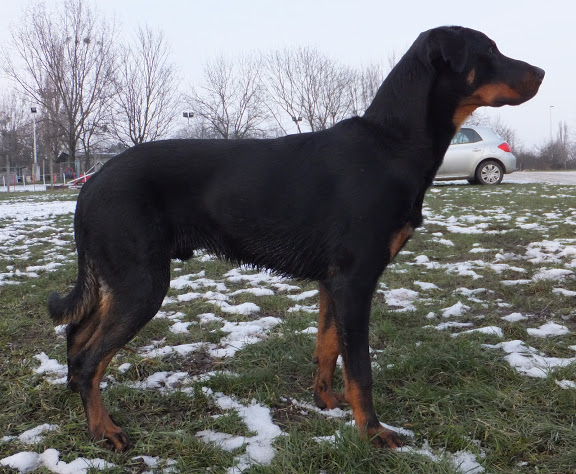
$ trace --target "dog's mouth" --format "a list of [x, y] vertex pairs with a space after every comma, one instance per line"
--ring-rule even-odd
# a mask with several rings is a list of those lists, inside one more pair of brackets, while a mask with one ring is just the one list
[[493, 84], [480, 88], [477, 92], [477, 96], [480, 96], [484, 101], [484, 105], [488, 105], [492, 107], [500, 107], [506, 105], [519, 105], [529, 100], [534, 97], [543, 81], [545, 74], [544, 70], [530, 65], [530, 68], [519, 77], [515, 84], [503, 83]]
[[530, 99], [535, 96], [539, 89], [539, 88], [543, 81], [546, 72], [542, 69], [532, 66], [530, 71], [525, 75], [525, 79], [522, 81], [522, 85], [519, 89], [520, 101], [516, 102], [513, 102], [509, 105], [518, 105], [529, 100]]
[[545, 76], [545, 70], [520, 61], [515, 61], [512, 66], [512, 70], [507, 73], [508, 79], [482, 86], [470, 97], [479, 100], [479, 105], [495, 107], [500, 107], [506, 105], [514, 106], [519, 105], [529, 100], [535, 96]]

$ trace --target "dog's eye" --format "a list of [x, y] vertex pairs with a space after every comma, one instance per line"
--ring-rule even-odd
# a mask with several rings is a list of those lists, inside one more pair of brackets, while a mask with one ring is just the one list
[[489, 54], [493, 55], [497, 53], [498, 50], [496, 46], [494, 45], [490, 47], [488, 51], [489, 53]]

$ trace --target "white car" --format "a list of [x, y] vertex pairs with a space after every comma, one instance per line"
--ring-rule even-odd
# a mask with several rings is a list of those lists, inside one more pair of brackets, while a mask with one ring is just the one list
[[435, 180], [467, 179], [470, 183], [488, 185], [500, 184], [505, 174], [511, 173], [516, 170], [516, 157], [512, 154], [510, 146], [494, 131], [488, 127], [467, 125], [461, 128], [453, 138], [442, 163], [436, 175]]

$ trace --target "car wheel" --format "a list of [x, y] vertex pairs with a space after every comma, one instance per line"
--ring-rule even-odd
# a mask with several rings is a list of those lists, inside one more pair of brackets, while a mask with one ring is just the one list
[[485, 185], [495, 185], [501, 183], [504, 175], [503, 169], [501, 165], [495, 161], [490, 160], [484, 162], [480, 164], [476, 171], [476, 180], [478, 184]]

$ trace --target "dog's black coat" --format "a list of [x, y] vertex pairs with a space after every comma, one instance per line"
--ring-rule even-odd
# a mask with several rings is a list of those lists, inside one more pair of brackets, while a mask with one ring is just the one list
[[[98, 384], [112, 356], [158, 311], [169, 286], [170, 259], [189, 259], [197, 249], [205, 249], [231, 261], [267, 268], [288, 276], [320, 281], [321, 296], [319, 331], [315, 361], [319, 364], [314, 393], [318, 405], [332, 407], [344, 400], [351, 404], [357, 424], [381, 444], [396, 446], [400, 443], [392, 432], [381, 428], [372, 405], [368, 331], [371, 298], [380, 274], [422, 221], [422, 201], [456, 129], [476, 107], [522, 103], [535, 95], [545, 71], [501, 55], [492, 41], [480, 32], [458, 27], [442, 27], [423, 33], [388, 76], [364, 116], [344, 120], [328, 130], [267, 140], [169, 140], [135, 146], [110, 161], [82, 187], [74, 219], [79, 271], [76, 287], [64, 299], [53, 293], [49, 299], [50, 314], [57, 322], [68, 322], [69, 385], [82, 396], [92, 437], [105, 440], [108, 446], [122, 451], [129, 445], [125, 434], [110, 418], [100, 399]], [[344, 357], [345, 396], [332, 393], [332, 374], [338, 353]]]

